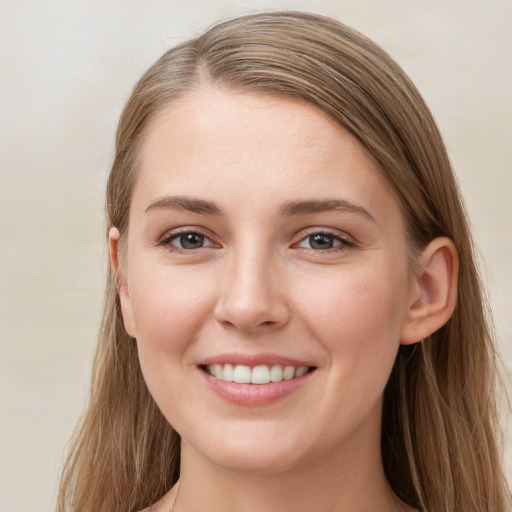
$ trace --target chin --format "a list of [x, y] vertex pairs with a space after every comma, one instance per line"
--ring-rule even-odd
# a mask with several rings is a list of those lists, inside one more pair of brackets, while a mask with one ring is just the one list
[[282, 473], [297, 467], [301, 466], [304, 462], [297, 458], [294, 454], [264, 450], [250, 452], [246, 451], [241, 452], [230, 449], [225, 452], [212, 454], [211, 462], [220, 467], [226, 470], [239, 473], [243, 473], [255, 475], [265, 475]]
[[[198, 455], [205, 458], [215, 465], [229, 471], [252, 474], [271, 474], [285, 472], [293, 468], [303, 465], [313, 458], [311, 453], [319, 451], [308, 445], [310, 442], [302, 436], [294, 436], [292, 432], [284, 432], [274, 429], [269, 425], [256, 424], [248, 428], [242, 428], [229, 430], [220, 435], [210, 430], [207, 437], [202, 436], [199, 442], [189, 444], [186, 440], [182, 446], [182, 452], [191, 449]], [[203, 439], [208, 439], [208, 443], [204, 443]]]

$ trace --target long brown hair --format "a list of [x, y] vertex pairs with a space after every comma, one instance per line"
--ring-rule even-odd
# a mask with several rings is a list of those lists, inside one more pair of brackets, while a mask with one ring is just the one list
[[[128, 227], [130, 202], [137, 170], [137, 154], [150, 119], [192, 89], [211, 85], [244, 91], [293, 96], [315, 105], [355, 135], [380, 165], [398, 198], [406, 222], [409, 245], [412, 256], [436, 236], [447, 236], [454, 241], [460, 260], [457, 306], [450, 321], [422, 343], [401, 347], [385, 392], [382, 443], [384, 467], [392, 488], [404, 501], [422, 511], [443, 512], [505, 512], [510, 496], [499, 457], [497, 412], [495, 396], [496, 354], [486, 319], [485, 308], [466, 217], [444, 144], [434, 121], [420, 94], [399, 66], [380, 48], [357, 32], [329, 18], [298, 12], [274, 12], [247, 16], [219, 24], [197, 38], [184, 43], [164, 54], [139, 80], [122, 113], [117, 132], [115, 158], [108, 182], [106, 203], [108, 227], [117, 226], [123, 239]], [[139, 366], [135, 341], [125, 332], [114, 277], [109, 272], [102, 324], [93, 371], [89, 405], [74, 439], [63, 473], [57, 510], [61, 512], [122, 512], [139, 510], [157, 501], [179, 478], [179, 438], [158, 409], [148, 391]]]

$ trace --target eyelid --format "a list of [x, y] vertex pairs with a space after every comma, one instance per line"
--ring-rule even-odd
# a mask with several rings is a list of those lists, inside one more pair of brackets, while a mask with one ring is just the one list
[[[356, 240], [351, 236], [345, 232], [330, 228], [314, 227], [303, 230], [297, 234], [298, 241], [293, 244], [293, 247], [300, 248], [317, 252], [321, 252], [338, 251], [357, 246]], [[300, 247], [299, 244], [303, 242], [310, 237], [319, 234], [328, 235], [342, 242], [332, 248], [322, 249], [322, 250], [304, 247]]]
[[[188, 253], [195, 251], [199, 251], [202, 249], [208, 249], [212, 247], [220, 247], [220, 244], [216, 243], [213, 238], [214, 238], [208, 231], [202, 228], [194, 226], [184, 226], [178, 228], [172, 229], [168, 231], [157, 240], [157, 245], [164, 247], [173, 252]], [[200, 235], [209, 241], [210, 244], [197, 249], [184, 249], [172, 244], [172, 242], [180, 236], [186, 234], [195, 234]]]
[[300, 241], [310, 236], [317, 234], [322, 234], [329, 235], [335, 237], [344, 241], [355, 245], [357, 242], [355, 238], [351, 235], [344, 231], [333, 228], [318, 227], [313, 227], [304, 229], [297, 233], [296, 238]]
[[[210, 238], [198, 232], [185, 232], [183, 233], [179, 233], [175, 234], [168, 239], [168, 244], [181, 250], [188, 250], [186, 251], [201, 249], [207, 247], [211, 247], [215, 245], [210, 239]], [[204, 245], [196, 249], [186, 249], [174, 243], [179, 241], [183, 235], [196, 235], [200, 237]]]
[[[196, 226], [182, 226], [165, 232], [157, 241], [156, 245], [165, 247], [169, 250], [176, 252], [189, 253], [195, 251], [199, 251], [202, 249], [208, 249], [212, 247], [218, 248], [222, 245], [215, 241], [215, 237], [210, 234], [209, 230]], [[309, 237], [318, 234], [322, 234], [331, 236], [340, 241], [341, 243], [331, 248], [322, 250], [314, 249], [308, 249], [315, 252], [326, 252], [339, 250], [345, 248], [357, 246], [357, 241], [350, 235], [343, 231], [331, 228], [316, 227], [312, 227], [301, 230], [295, 237], [297, 241], [292, 244], [292, 247], [296, 247]], [[197, 234], [202, 236], [209, 241], [209, 245], [201, 247], [197, 249], [183, 249], [171, 243], [175, 239], [184, 234]]]

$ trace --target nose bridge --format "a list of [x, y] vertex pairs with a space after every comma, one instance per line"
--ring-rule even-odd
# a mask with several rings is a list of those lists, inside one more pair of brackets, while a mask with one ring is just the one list
[[217, 318], [220, 322], [237, 328], [244, 331], [282, 326], [288, 321], [288, 309], [285, 298], [276, 281], [279, 273], [279, 266], [271, 248], [259, 243], [245, 243], [233, 248], [230, 255], [221, 296], [218, 303], [216, 313]]

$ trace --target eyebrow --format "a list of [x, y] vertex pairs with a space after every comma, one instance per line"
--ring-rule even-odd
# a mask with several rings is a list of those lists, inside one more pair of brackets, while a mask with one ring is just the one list
[[[343, 211], [360, 214], [375, 222], [374, 218], [369, 211], [360, 205], [344, 199], [330, 199], [324, 200], [286, 201], [278, 210], [278, 214], [282, 216], [291, 216], [317, 213], [325, 211]], [[173, 209], [184, 210], [204, 215], [211, 215], [222, 216], [224, 215], [220, 207], [215, 203], [211, 201], [185, 196], [166, 196], [155, 199], [146, 209], [145, 212], [161, 209]]]
[[215, 215], [219, 216], [223, 214], [221, 210], [214, 202], [185, 196], [164, 196], [153, 201], [145, 210], [146, 213], [152, 210], [165, 209], [174, 209], [185, 210], [196, 213], [206, 215]]
[[343, 211], [360, 214], [375, 222], [374, 218], [367, 209], [355, 203], [341, 199], [331, 199], [327, 200], [322, 200], [318, 201], [314, 200], [306, 201], [288, 201], [282, 205], [279, 210], [279, 214], [285, 216], [289, 216], [316, 213], [326, 211]]

